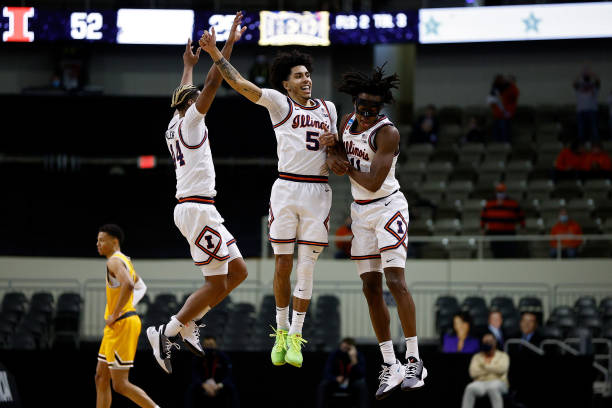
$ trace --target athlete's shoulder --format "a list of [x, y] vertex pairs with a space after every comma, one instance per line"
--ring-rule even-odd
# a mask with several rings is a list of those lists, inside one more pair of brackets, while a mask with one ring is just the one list
[[168, 125], [168, 130], [170, 130], [174, 129], [180, 120], [180, 116], [179, 116], [178, 112], [176, 112], [171, 119]]

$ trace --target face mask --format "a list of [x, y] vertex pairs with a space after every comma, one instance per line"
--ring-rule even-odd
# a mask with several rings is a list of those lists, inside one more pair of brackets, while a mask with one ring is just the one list
[[559, 215], [559, 220], [561, 223], [565, 223], [568, 222], [568, 216], [566, 215], [561, 215], [560, 217]]
[[504, 193], [496, 193], [496, 196], [498, 200], [502, 200], [506, 198], [506, 194]]
[[485, 352], [485, 353], [489, 352], [493, 349], [493, 345], [489, 343], [483, 343], [481, 346], [481, 351]]
[[[367, 118], [370, 117], [377, 117], [380, 113], [381, 108], [382, 110], [382, 102], [375, 102], [358, 98], [355, 102], [355, 110], [357, 114]], [[360, 107], [367, 109], [365, 110], [360, 110]]]

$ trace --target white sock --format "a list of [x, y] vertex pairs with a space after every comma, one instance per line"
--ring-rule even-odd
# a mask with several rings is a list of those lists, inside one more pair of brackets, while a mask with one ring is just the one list
[[388, 340], [379, 344], [383, 358], [385, 364], [394, 364], [396, 361], [396, 357], [394, 352], [392, 340]]
[[290, 326], [289, 317], [289, 306], [284, 307], [284, 308], [276, 306], [276, 315], [277, 329], [280, 329], [289, 330]]
[[172, 316], [170, 320], [166, 325], [165, 327], [164, 334], [168, 337], [172, 337], [176, 336], [185, 325], [184, 325], [174, 316]]
[[288, 334], [290, 335], [295, 334], [302, 334], [302, 329], [306, 313], [307, 312], [300, 312], [293, 310], [292, 317], [292, 319], [290, 329]]
[[405, 354], [406, 359], [407, 359], [412, 356], [418, 360], [420, 360], [418, 348], [417, 336], [412, 336], [414, 337], [409, 337], [405, 338], [406, 346], [406, 356]]

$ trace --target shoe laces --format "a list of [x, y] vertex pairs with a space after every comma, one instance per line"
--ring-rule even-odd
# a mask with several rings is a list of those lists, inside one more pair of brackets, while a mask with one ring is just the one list
[[391, 376], [391, 367], [393, 366], [389, 365], [383, 364], [381, 373], [380, 374], [378, 378], [379, 378], [381, 384], [386, 383], [387, 383]]
[[281, 346], [280, 347], [286, 350], [287, 348], [286, 343], [287, 333], [285, 330], [281, 329], [275, 329], [272, 325], [271, 327], [274, 333], [269, 335], [271, 337], [276, 337], [275, 347]]
[[191, 322], [193, 326], [192, 329], [192, 333], [199, 344], [200, 341], [200, 330], [198, 329], [206, 327], [206, 324], [199, 324], [194, 321]]
[[180, 349], [180, 345], [171, 341], [167, 338], [164, 342], [163, 347], [166, 358], [170, 358], [171, 352], [173, 347], [177, 349], [177, 350]]
[[292, 349], [301, 350], [302, 346], [302, 344], [308, 343], [306, 340], [299, 335], [288, 335], [288, 340]]
[[410, 362], [410, 361], [406, 364], [405, 371], [405, 375], [407, 378], [411, 378], [416, 377], [417, 372], [418, 364], [417, 362]]

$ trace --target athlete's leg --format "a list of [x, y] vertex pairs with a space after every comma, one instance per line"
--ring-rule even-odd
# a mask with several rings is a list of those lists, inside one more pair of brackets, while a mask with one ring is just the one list
[[96, 408], [110, 408], [112, 399], [111, 384], [111, 375], [110, 371], [106, 362], [98, 361], [96, 369], [95, 377], [96, 393]]
[[391, 340], [390, 327], [390, 319], [389, 312], [384, 300], [382, 286], [382, 274], [379, 272], [365, 272], [360, 275], [362, 282], [362, 289], [367, 301], [371, 320], [374, 331], [379, 343], [382, 343]]
[[289, 254], [281, 254], [275, 255], [275, 271], [273, 285], [275, 299], [277, 307], [288, 307], [291, 295], [291, 284], [290, 280], [293, 264], [293, 253]]
[[297, 275], [297, 280], [295, 289], [293, 293], [293, 315], [289, 334], [301, 334], [305, 314], [307, 311], [312, 296], [314, 275], [314, 267], [317, 260], [324, 247], [320, 246], [302, 245], [298, 245], [298, 257], [296, 269]]
[[[228, 278], [227, 274], [218, 275], [205, 276], [205, 283], [197, 290], [189, 296], [180, 310], [175, 317], [183, 325], [187, 324], [192, 320], [196, 320], [202, 317], [202, 312], [208, 307], [216, 301], [219, 302], [219, 297], [227, 291], [228, 287]], [[170, 336], [177, 335], [171, 333]]]
[[128, 376], [129, 374], [129, 369], [113, 369], [109, 370], [111, 373], [113, 389], [120, 394], [126, 397], [141, 407], [155, 408], [157, 405], [141, 388], [129, 382]]
[[403, 331], [406, 338], [417, 336], [416, 329], [416, 324], [415, 307], [413, 299], [407, 287], [404, 275], [404, 268], [396, 267], [389, 267], [384, 269], [385, 276], [387, 285], [396, 302], [399, 316]]
[[226, 290], [209, 306], [213, 307], [220, 303], [226, 297], [239, 285], [246, 279], [248, 275], [246, 263], [242, 257], [239, 257], [229, 262], [228, 266], [227, 285]]

